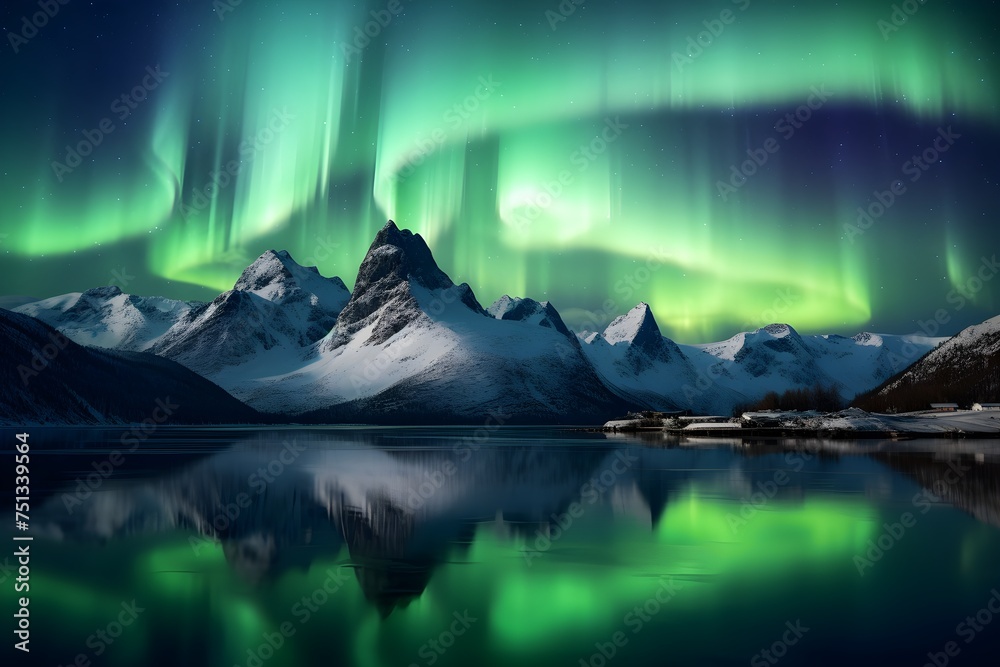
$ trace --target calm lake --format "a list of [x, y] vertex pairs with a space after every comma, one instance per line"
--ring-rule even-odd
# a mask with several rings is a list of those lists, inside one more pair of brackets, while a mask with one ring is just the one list
[[[810, 441], [681, 440], [532, 428], [345, 428], [268, 430], [159, 429], [138, 451], [117, 456], [122, 430], [34, 428], [31, 432], [31, 654], [16, 653], [17, 664], [60, 665], [280, 666], [667, 665], [994, 665], [1000, 638], [1000, 440]], [[3, 608], [15, 609], [11, 571], [3, 571]], [[9, 650], [13, 619], [5, 612]]]

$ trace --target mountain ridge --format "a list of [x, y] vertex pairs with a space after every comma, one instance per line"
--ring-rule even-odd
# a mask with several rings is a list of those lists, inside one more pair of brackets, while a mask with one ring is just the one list
[[123, 424], [147, 422], [151, 424], [260, 423], [270, 420], [237, 400], [220, 387], [177, 363], [149, 353], [111, 350], [80, 346], [39, 320], [23, 314], [0, 309], [0, 420], [0, 424], [56, 423], [71, 424]]
[[[438, 420], [477, 421], [497, 407], [524, 421], [591, 420], [631, 408], [726, 413], [767, 393], [820, 384], [835, 387], [845, 401], [880, 384], [916, 353], [923, 354], [939, 343], [938, 339], [861, 332], [855, 336], [802, 336], [790, 325], [776, 323], [715, 343], [682, 346], [662, 335], [650, 306], [643, 301], [609, 323], [601, 333], [572, 332], [551, 303], [504, 295], [484, 310], [468, 283], [455, 284], [436, 262], [423, 238], [388, 221], [376, 234], [358, 270], [353, 292], [338, 278], [324, 278], [315, 267], [300, 267], [286, 250], [267, 250], [242, 272], [232, 289], [206, 304], [126, 295], [116, 288], [100, 288], [25, 304], [17, 309], [58, 327], [68, 338], [121, 350], [134, 346], [183, 363], [257, 409], [322, 420]], [[137, 322], [133, 331], [121, 325], [127, 314]]]
[[905, 369], [889, 378], [881, 385], [858, 396], [854, 402], [856, 406], [869, 411], [890, 412], [904, 412], [928, 409], [931, 403], [957, 403], [965, 407], [977, 402], [1000, 402], [1000, 315], [965, 329], [936, 348], [921, 356]]

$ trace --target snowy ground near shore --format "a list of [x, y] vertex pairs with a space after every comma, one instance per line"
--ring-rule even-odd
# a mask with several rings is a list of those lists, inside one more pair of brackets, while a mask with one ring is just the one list
[[982, 433], [1000, 433], [1000, 413], [963, 410], [952, 412], [919, 412], [896, 414], [882, 414], [868, 413], [855, 407], [837, 413], [801, 412], [748, 412], [743, 415], [743, 423], [754, 422], [762, 424], [774, 422], [782, 427], [817, 430], [892, 431], [915, 433], [945, 433], [949, 432]]
[[[787, 429], [880, 432], [897, 432], [934, 434], [951, 433], [1000, 433], [1000, 412], [961, 410], [953, 412], [917, 412], [897, 414], [884, 414], [868, 413], [855, 407], [834, 413], [823, 413], [815, 411], [765, 411], [744, 413], [739, 422], [707, 423], [690, 423], [683, 431], [715, 430], [763, 427], [778, 427]], [[638, 426], [638, 420], [612, 420], [604, 424], [606, 428], [628, 428]]]

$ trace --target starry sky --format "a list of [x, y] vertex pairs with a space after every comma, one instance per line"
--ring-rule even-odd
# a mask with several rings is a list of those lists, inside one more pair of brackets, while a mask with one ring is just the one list
[[371, 239], [388, 218], [425, 236], [442, 268], [457, 282], [468, 282], [485, 305], [504, 294], [551, 301], [572, 327], [596, 329], [642, 300], [650, 304], [664, 334], [682, 342], [705, 342], [781, 320], [805, 333], [916, 332], [936, 317], [945, 335], [1000, 312], [1000, 269], [990, 260], [1000, 248], [996, 203], [1000, 195], [997, 3], [935, 0], [897, 4], [867, 0], [824, 2], [721, 0], [702, 2], [571, 1], [295, 0], [67, 1], [7, 2], [1, 18], [0, 89], [4, 91], [4, 121], [0, 126], [0, 295], [44, 297], [113, 283], [132, 293], [206, 300], [232, 286], [242, 269], [267, 248], [288, 249], [297, 260], [351, 284]]

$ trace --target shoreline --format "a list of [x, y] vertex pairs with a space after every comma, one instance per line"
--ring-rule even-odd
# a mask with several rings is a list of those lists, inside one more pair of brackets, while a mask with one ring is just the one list
[[805, 429], [782, 427], [730, 428], [714, 429], [678, 429], [662, 427], [602, 427], [582, 429], [589, 432], [620, 433], [658, 433], [695, 438], [737, 437], [742, 438], [782, 438], [848, 440], [878, 439], [891, 440], [936, 439], [1000, 439], [1000, 432], [968, 431], [941, 431], [937, 432], [917, 431], [888, 431], [833, 429]]

